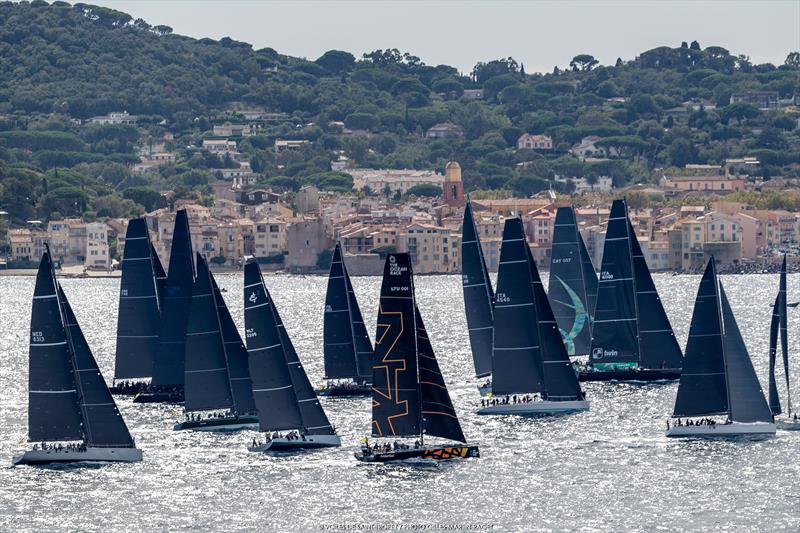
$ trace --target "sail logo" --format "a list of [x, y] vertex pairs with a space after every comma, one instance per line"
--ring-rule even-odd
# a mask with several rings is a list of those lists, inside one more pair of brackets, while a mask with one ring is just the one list
[[258, 297], [256, 292], [254, 291], [253, 291], [248, 299], [250, 302], [254, 303], [257, 301]]
[[333, 312], [333, 309], [331, 305], [330, 304], [326, 304], [325, 307], [325, 311], [326, 313], [330, 313]]
[[509, 297], [504, 293], [497, 293], [496, 296], [496, 302], [499, 303], [510, 303], [511, 301], [510, 297]]
[[396, 256], [389, 256], [389, 275], [395, 276], [399, 276], [408, 271], [408, 267], [401, 266], [396, 263]]
[[605, 357], [617, 357], [620, 353], [616, 350], [605, 350], [601, 347], [597, 347], [592, 350], [592, 359], [602, 359]]
[[602, 271], [601, 274], [600, 279], [603, 280], [613, 280], [615, 276], [607, 271]]

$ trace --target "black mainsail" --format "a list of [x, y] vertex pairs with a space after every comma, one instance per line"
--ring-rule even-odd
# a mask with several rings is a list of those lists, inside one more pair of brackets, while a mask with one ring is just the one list
[[204, 258], [198, 253], [196, 258], [197, 274], [194, 284], [186, 335], [184, 407], [187, 412], [217, 409], [228, 409], [233, 407], [233, 401], [224, 343], [214, 293], [211, 274]]
[[[590, 353], [591, 343], [592, 313], [597, 289], [597, 277], [577, 227], [574, 211], [572, 207], [560, 207], [557, 211], [554, 227], [548, 291], [551, 307], [569, 355], [584, 355]], [[593, 291], [593, 297], [590, 303], [589, 291]]]
[[159, 302], [163, 302], [164, 294], [166, 286], [167, 277], [162, 264], [153, 244], [150, 242], [151, 253], [153, 260], [153, 269], [159, 296]]
[[211, 279], [217, 311], [224, 343], [231, 390], [233, 397], [233, 408], [236, 413], [241, 414], [255, 413], [256, 409], [253, 397], [247, 350], [212, 274]]
[[709, 261], [700, 283], [695, 303], [683, 369], [680, 379], [673, 416], [704, 416], [727, 413], [732, 422], [772, 422], [772, 415], [753, 367], [723, 288], [717, 278], [713, 256]]
[[770, 326], [769, 349], [768, 395], [769, 406], [774, 416], [782, 413], [775, 375], [775, 371], [777, 348], [777, 341], [780, 322], [779, 297], [776, 297], [773, 307]]
[[467, 202], [464, 213], [462, 228], [462, 284], [466, 317], [468, 327], [470, 344], [477, 378], [489, 375], [492, 371], [493, 317], [494, 295], [484, 258], [479, 237], [474, 220], [471, 203]]
[[185, 210], [177, 210], [171, 248], [169, 267], [162, 308], [162, 318], [153, 370], [152, 386], [157, 387], [181, 387], [184, 383], [186, 339], [186, 332], [191, 304], [195, 270], [188, 218]]
[[640, 358], [638, 363], [645, 368], [681, 368], [683, 358], [680, 347], [657, 291], [641, 248], [632, 227], [629, 226], [631, 242], [634, 278], [636, 293], [638, 320]]
[[340, 245], [336, 243], [329, 274], [325, 305], [324, 324], [324, 358], [326, 379], [351, 379], [361, 382], [370, 381], [373, 349], [344, 263]]
[[536, 324], [538, 329], [540, 346], [539, 355], [541, 359], [542, 374], [544, 385], [543, 396], [546, 400], [555, 401], [566, 401], [583, 400], [584, 397], [575, 372], [571, 364], [568, 353], [551, 306], [529, 247], [526, 243], [529, 266], [532, 277], [532, 288], [535, 305], [536, 317]]
[[535, 303], [532, 287], [533, 281], [530, 269], [529, 257], [530, 253], [520, 218], [512, 218], [505, 221], [497, 282], [497, 289], [494, 313], [493, 374], [493, 394], [539, 393], [544, 391], [543, 372], [540, 351], [540, 339], [538, 327], [533, 327], [537, 322]]
[[84, 438], [87, 445], [91, 447], [134, 447], [134, 442], [110, 392], [64, 292], [58, 283], [58, 296], [65, 321], [68, 344], [72, 352], [72, 361], [82, 418]]
[[160, 324], [160, 304], [162, 293], [159, 288], [158, 272], [154, 261], [148, 228], [144, 219], [138, 218], [129, 221], [126, 233], [125, 248], [122, 263], [122, 273], [120, 288], [114, 380], [150, 378], [153, 372], [153, 363], [156, 351]]

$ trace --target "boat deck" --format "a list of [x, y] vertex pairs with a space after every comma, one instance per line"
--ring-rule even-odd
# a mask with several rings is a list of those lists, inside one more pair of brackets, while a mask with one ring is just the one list
[[440, 461], [480, 457], [479, 446], [474, 444], [466, 444], [464, 445], [446, 445], [427, 447], [413, 447], [406, 449], [402, 449], [382, 452], [368, 452], [363, 446], [361, 451], [354, 453], [357, 460], [368, 463], [381, 463], [411, 461]]

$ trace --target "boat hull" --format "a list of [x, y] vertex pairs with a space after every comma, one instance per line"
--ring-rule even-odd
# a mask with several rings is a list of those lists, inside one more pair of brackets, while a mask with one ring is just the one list
[[240, 417], [217, 418], [213, 418], [191, 421], [185, 421], [174, 425], [173, 430], [178, 431], [184, 430], [203, 431], [238, 431], [248, 429], [259, 429], [259, 422], [257, 416], [238, 416]]
[[589, 410], [589, 402], [585, 400], [576, 401], [535, 401], [523, 403], [514, 403], [491, 406], [482, 408], [477, 411], [477, 415], [528, 415], [530, 416], [559, 414]]
[[796, 419], [783, 417], [775, 417], [775, 423], [778, 429], [789, 431], [800, 431], [800, 419]]
[[12, 457], [12, 465], [37, 465], [59, 463], [94, 462], [138, 462], [142, 460], [142, 451], [136, 448], [97, 448], [89, 447], [84, 450], [30, 450], [19, 456]]
[[385, 463], [409, 461], [446, 461], [469, 458], [480, 458], [479, 447], [476, 445], [466, 444], [464, 445], [450, 445], [404, 449], [400, 450], [385, 452], [375, 452], [367, 455], [362, 452], [356, 452], [355, 456], [357, 460], [368, 463]]
[[305, 441], [300, 438], [292, 439], [288, 439], [285, 437], [280, 437], [274, 438], [260, 445], [248, 447], [248, 451], [260, 453], [282, 451], [293, 451], [307, 449], [311, 449], [333, 447], [341, 447], [341, 438], [337, 435], [305, 435]]
[[729, 438], [747, 436], [762, 436], [775, 435], [776, 431], [776, 424], [772, 423], [741, 423], [735, 422], [730, 424], [703, 425], [683, 426], [673, 426], [666, 432], [665, 436], [675, 438], [688, 437], [711, 438]]
[[600, 371], [601, 370], [582, 370], [578, 371], [578, 379], [582, 382], [606, 382], [610, 381], [627, 382], [666, 382], [680, 380], [681, 369], [632, 369], [630, 370]]
[[178, 391], [143, 391], [136, 394], [133, 400], [133, 403], [184, 403], [184, 395], [182, 390]]
[[318, 396], [337, 397], [365, 397], [371, 395], [371, 385], [361, 385], [355, 386], [350, 384], [348, 385], [336, 385], [330, 386], [318, 391]]

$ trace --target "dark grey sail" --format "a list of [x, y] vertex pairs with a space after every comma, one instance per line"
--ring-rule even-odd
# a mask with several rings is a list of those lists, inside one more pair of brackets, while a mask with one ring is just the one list
[[223, 339], [225, 346], [225, 351], [231, 390], [233, 397], [233, 410], [239, 414], [248, 414], [257, 412], [253, 398], [252, 385], [249, 369], [247, 349], [233, 320], [215, 280], [212, 274], [211, 280]]
[[683, 359], [681, 350], [654, 283], [642, 251], [632, 227], [630, 228], [632, 255], [638, 315], [639, 339], [640, 352], [639, 365], [645, 368], [681, 368]]
[[372, 435], [380, 437], [422, 435], [421, 404], [418, 379], [416, 318], [412, 271], [409, 255], [405, 253], [393, 253], [387, 255], [383, 274], [377, 323], [376, 356], [373, 367], [372, 392]]
[[123, 379], [148, 378], [152, 376], [153, 367], [160, 327], [160, 297], [157, 278], [151, 253], [152, 247], [146, 222], [141, 217], [129, 221], [126, 233], [120, 287], [114, 379], [118, 380]]
[[735, 422], [772, 422], [773, 418], [740, 332], [723, 287], [720, 283], [719, 287], [724, 333], [723, 338], [729, 401], [730, 419]]
[[347, 287], [354, 343], [355, 344], [358, 375], [357, 381], [361, 383], [370, 383], [372, 378], [372, 365], [374, 357], [374, 348], [366, 328], [347, 269], [343, 261], [345, 280]]
[[467, 439], [464, 435], [431, 344], [420, 314], [418, 309], [415, 305], [415, 314], [417, 337], [420, 401], [421, 412], [425, 434], [465, 443]]
[[589, 354], [591, 346], [591, 315], [587, 287], [593, 281], [596, 299], [596, 275], [592, 269], [590, 281], [585, 280], [586, 270], [581, 250], [583, 246], [582, 239], [578, 231], [574, 213], [572, 207], [561, 207], [557, 210], [554, 228], [550, 266], [548, 293], [551, 306], [569, 356]]
[[330, 268], [327, 287], [323, 325], [323, 347], [325, 374], [325, 379], [340, 379], [355, 378], [359, 375], [357, 362], [355, 341], [353, 335], [352, 319], [344, 266], [340, 247], [338, 242], [335, 247]]
[[779, 322], [779, 330], [781, 343], [782, 357], [787, 395], [787, 406], [788, 414], [792, 414], [792, 411], [789, 370], [788, 345], [787, 303], [786, 254], [784, 254], [780, 275], [778, 300]]
[[176, 216], [169, 263], [169, 268], [162, 308], [161, 326], [157, 346], [156, 356], [154, 361], [152, 383], [153, 387], [164, 387], [183, 386], [184, 382], [186, 341], [186, 336], [195, 272], [188, 218], [185, 210], [178, 210]]
[[722, 322], [714, 258], [709, 261], [700, 283], [695, 301], [683, 366], [678, 388], [674, 412], [674, 416], [703, 416], [728, 413], [729, 409], [727, 383], [725, 373], [725, 360], [722, 336]]
[[474, 221], [471, 203], [467, 202], [464, 213], [464, 218], [462, 226], [462, 284], [466, 317], [473, 360], [477, 377], [484, 377], [489, 375], [492, 370], [493, 325], [494, 321], [493, 313], [494, 297], [491, 283], [486, 266], [479, 238]]
[[217, 409], [228, 409], [234, 407], [227, 365], [225, 349], [209, 268], [202, 255], [196, 254], [197, 273], [192, 296], [186, 335], [184, 406], [186, 411], [197, 411]]
[[72, 364], [72, 359], [56, 288], [49, 247], [42, 257], [38, 270], [32, 303], [30, 337], [28, 391], [29, 395], [28, 436], [29, 441], [80, 440], [84, 438], [80, 405]]
[[71, 348], [73, 369], [79, 397], [85, 443], [91, 447], [135, 447], [127, 426], [115, 403], [70, 305], [59, 283], [58, 293], [66, 326], [68, 344]]
[[637, 323], [637, 308], [627, 210], [624, 200], [615, 200], [612, 205], [606, 233], [596, 306], [592, 328], [593, 337], [590, 357], [591, 363], [638, 363], [640, 350]]
[[583, 400], [584, 396], [572, 365], [556, 319], [545, 291], [536, 264], [527, 245], [528, 260], [532, 278], [532, 287], [536, 313], [536, 323], [539, 335], [540, 351], [544, 385], [543, 397], [550, 401], [566, 401]]
[[320, 435], [334, 435], [335, 432], [326, 415], [310, 382], [278, 312], [277, 308], [267, 290], [267, 296], [270, 300], [283, 351], [300, 411], [302, 422], [302, 427], [305, 433]]
[[150, 246], [154, 272], [159, 296], [159, 302], [163, 302], [164, 295], [167, 281], [167, 277], [162, 264], [153, 244], [150, 241]]
[[539, 332], [535, 325], [537, 320], [532, 288], [532, 278], [528, 259], [529, 251], [520, 218], [505, 220], [497, 283], [494, 313], [493, 380], [493, 394], [537, 393], [544, 391], [543, 372], [541, 361]]
[[253, 391], [253, 396], [258, 413], [260, 428], [265, 431], [289, 430], [302, 428], [303, 421], [284, 352], [271, 301], [265, 287], [259, 266], [253, 261], [245, 264], [244, 291], [244, 312], [247, 347], [249, 355], [249, 366]]
[[597, 273], [580, 232], [578, 232], [580, 252], [581, 256], [584, 273], [583, 277], [586, 291], [586, 303], [592, 322], [594, 319], [598, 289], [598, 280]]
[[781, 414], [782, 410], [776, 383], [775, 372], [777, 348], [777, 340], [780, 321], [779, 304], [779, 297], [776, 298], [773, 309], [770, 327], [769, 348], [768, 398], [770, 409], [773, 415]]

